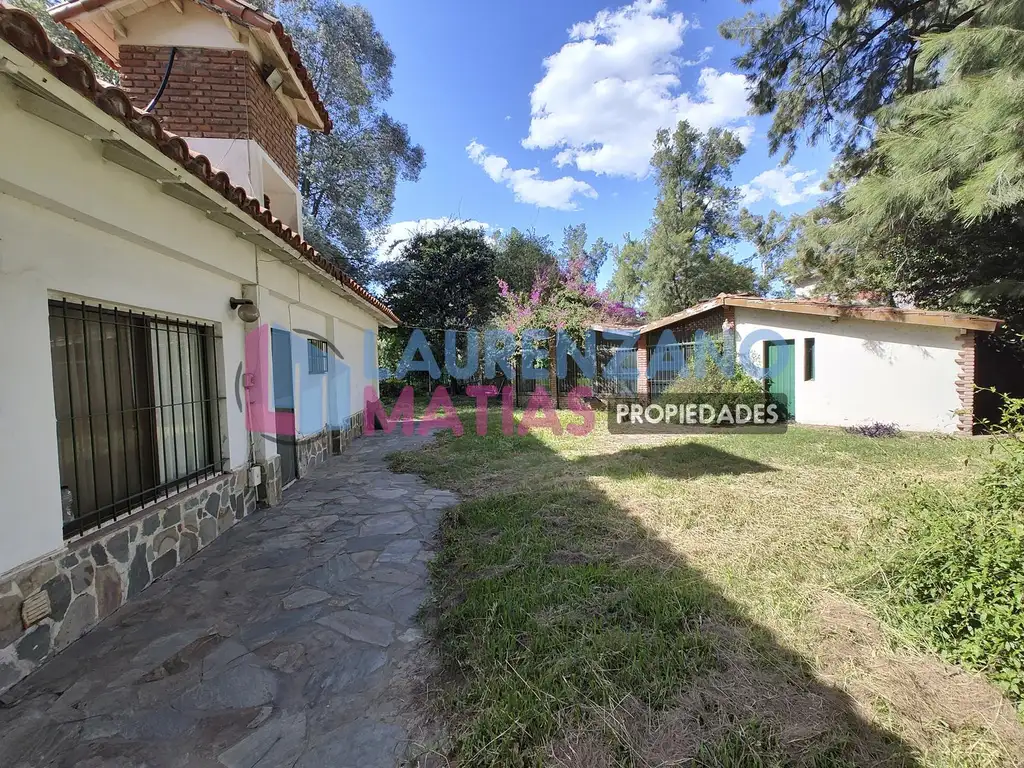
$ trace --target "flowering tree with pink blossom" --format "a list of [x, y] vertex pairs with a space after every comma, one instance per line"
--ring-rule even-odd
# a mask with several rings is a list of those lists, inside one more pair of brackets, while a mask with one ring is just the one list
[[572, 258], [562, 265], [543, 269], [536, 273], [531, 290], [520, 294], [515, 292], [502, 280], [498, 280], [501, 308], [496, 317], [496, 324], [518, 336], [526, 329], [543, 329], [551, 331], [563, 331], [579, 341], [596, 323], [628, 327], [639, 326], [642, 322], [642, 314], [632, 307], [612, 300], [591, 281], [585, 277], [586, 263], [585, 258]]

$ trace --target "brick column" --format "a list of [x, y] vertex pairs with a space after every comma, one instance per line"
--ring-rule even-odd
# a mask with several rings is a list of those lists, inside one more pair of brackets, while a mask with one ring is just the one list
[[960, 411], [958, 415], [958, 431], [963, 434], [973, 434], [974, 422], [975, 380], [976, 346], [976, 333], [971, 330], [965, 330], [957, 338], [961, 345], [957, 358], [959, 370], [956, 383], [957, 391], [960, 403]]
[[640, 334], [637, 343], [637, 391], [638, 395], [641, 400], [647, 400], [649, 396], [649, 382], [647, 374], [648, 365], [647, 334]]

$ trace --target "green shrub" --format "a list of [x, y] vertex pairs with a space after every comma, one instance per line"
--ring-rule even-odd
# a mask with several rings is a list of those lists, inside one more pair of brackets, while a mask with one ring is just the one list
[[1008, 400], [1000, 435], [992, 449], [1002, 453], [990, 470], [961, 498], [953, 498], [935, 488], [921, 487], [913, 491], [905, 508], [897, 510], [885, 524], [879, 540], [890, 542], [878, 557], [884, 594], [899, 619], [951, 661], [984, 672], [1024, 709], [1024, 439], [1024, 400]]
[[764, 393], [763, 383], [753, 378], [737, 365], [733, 375], [726, 374], [709, 355], [706, 360], [702, 377], [697, 375], [695, 361], [689, 363], [689, 375], [678, 377], [664, 389], [659, 399], [671, 400], [676, 402], [688, 395], [713, 395], [710, 397], [700, 397], [701, 402], [708, 402], [718, 408], [738, 402], [750, 403], [761, 399]]

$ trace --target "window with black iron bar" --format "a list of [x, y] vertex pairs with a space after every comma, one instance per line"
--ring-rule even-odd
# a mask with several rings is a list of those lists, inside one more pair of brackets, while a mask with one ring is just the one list
[[326, 341], [315, 339], [308, 339], [309, 371], [310, 374], [326, 374], [328, 371], [328, 346]]
[[804, 338], [804, 381], [813, 381], [815, 377], [815, 338]]
[[65, 539], [86, 532], [216, 475], [221, 471], [220, 411], [212, 326], [204, 324], [80, 302], [58, 300], [49, 302], [51, 347]]

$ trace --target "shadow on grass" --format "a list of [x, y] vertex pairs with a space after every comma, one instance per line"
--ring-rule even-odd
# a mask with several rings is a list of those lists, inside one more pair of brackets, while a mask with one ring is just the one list
[[[423, 614], [440, 654], [441, 668], [432, 686], [451, 741], [451, 759], [459, 766], [634, 766], [691, 765], [704, 767], [918, 765], [908, 745], [862, 718], [844, 693], [815, 679], [805, 659], [776, 642], [770, 631], [750, 620], [711, 583], [577, 471], [590, 462], [598, 475], [633, 478], [639, 470], [672, 478], [771, 471], [770, 467], [700, 443], [627, 449], [614, 454], [567, 461], [535, 436], [516, 437], [517, 449], [535, 468], [542, 457], [546, 476], [563, 465], [565, 483], [529, 490], [528, 476], [516, 492], [503, 492], [498, 485], [449, 510], [440, 527], [438, 555], [432, 565], [432, 597]], [[457, 463], [474, 461], [465, 441], [480, 442], [479, 461], [498, 461], [486, 442], [504, 438], [468, 436], [444, 441], [424, 453], [396, 455], [396, 467], [458, 482]]]
[[758, 461], [745, 458], [703, 443], [676, 443], [662, 446], [626, 448], [610, 455], [582, 457], [571, 462], [578, 468], [590, 473], [616, 479], [622, 479], [645, 475], [655, 475], [668, 479], [689, 479], [709, 475], [735, 475], [776, 471], [772, 467]]

